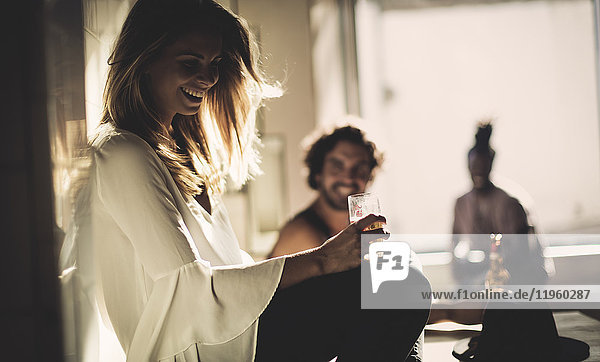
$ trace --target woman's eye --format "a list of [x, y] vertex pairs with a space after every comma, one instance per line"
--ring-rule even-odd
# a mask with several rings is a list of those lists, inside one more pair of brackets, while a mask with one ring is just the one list
[[185, 67], [189, 68], [193, 68], [197, 67], [197, 61], [193, 60], [184, 60], [186, 61], [182, 61], [182, 63]]

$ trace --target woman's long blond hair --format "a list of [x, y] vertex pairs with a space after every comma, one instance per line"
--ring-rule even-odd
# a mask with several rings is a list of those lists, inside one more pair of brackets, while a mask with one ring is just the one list
[[[139, 0], [132, 8], [117, 39], [114, 50], [109, 60], [110, 67], [104, 94], [104, 106], [101, 124], [111, 124], [118, 128], [133, 132], [148, 142], [167, 167], [183, 196], [193, 196], [205, 190], [211, 194], [223, 192], [226, 176], [239, 188], [252, 174], [258, 172], [257, 136], [255, 128], [255, 112], [264, 96], [264, 90], [267, 85], [257, 65], [257, 48], [244, 20], [228, 11], [212, 0]], [[146, 69], [165, 47], [187, 32], [198, 29], [219, 35], [222, 39], [222, 59], [219, 64], [219, 80], [205, 95], [198, 113], [192, 116], [177, 114], [171, 123], [174, 131], [170, 134], [160, 119], [149, 89]]]

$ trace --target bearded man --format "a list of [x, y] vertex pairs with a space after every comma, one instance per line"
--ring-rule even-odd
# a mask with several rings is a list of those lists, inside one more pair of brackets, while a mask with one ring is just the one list
[[271, 257], [289, 254], [319, 246], [325, 241], [348, 226], [349, 222], [347, 197], [352, 194], [364, 192], [373, 179], [375, 169], [381, 165], [382, 159], [374, 144], [366, 139], [361, 130], [351, 126], [337, 128], [331, 133], [322, 136], [310, 146], [305, 159], [305, 163], [309, 170], [308, 183], [311, 188], [318, 191], [318, 196], [306, 209], [300, 212], [284, 225], [280, 232], [278, 240], [271, 253]]

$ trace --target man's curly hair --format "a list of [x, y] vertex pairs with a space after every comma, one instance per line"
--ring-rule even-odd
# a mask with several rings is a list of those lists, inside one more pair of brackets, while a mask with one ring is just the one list
[[307, 154], [304, 161], [309, 170], [308, 183], [312, 189], [317, 190], [318, 186], [316, 180], [316, 176], [322, 172], [326, 155], [334, 149], [338, 142], [345, 141], [364, 147], [368, 154], [370, 171], [372, 171], [383, 163], [383, 156], [377, 150], [375, 144], [365, 139], [363, 132], [359, 129], [351, 126], [343, 126], [345, 127], [336, 128], [331, 134], [323, 135], [309, 147]]

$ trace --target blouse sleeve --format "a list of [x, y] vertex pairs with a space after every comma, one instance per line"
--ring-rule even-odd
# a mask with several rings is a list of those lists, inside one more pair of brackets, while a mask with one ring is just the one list
[[171, 356], [186, 349], [193, 343], [210, 344], [220, 344], [232, 340], [253, 325], [270, 301], [279, 283], [285, 259], [279, 258], [242, 266], [211, 267], [209, 263], [200, 258], [166, 181], [168, 173], [154, 152], [143, 140], [114, 136], [95, 153], [98, 196], [108, 212], [131, 242], [145, 270], [154, 281], [154, 285], [137, 327], [128, 352], [128, 360], [155, 360]]

